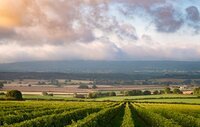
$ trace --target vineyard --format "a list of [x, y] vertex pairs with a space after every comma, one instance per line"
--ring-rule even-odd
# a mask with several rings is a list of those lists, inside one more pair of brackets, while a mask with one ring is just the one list
[[18, 102], [12, 101], [0, 101], [0, 126], [5, 127], [200, 127], [200, 106], [198, 105], [175, 104], [143, 103], [121, 102], [73, 102], [39, 101], [22, 101]]

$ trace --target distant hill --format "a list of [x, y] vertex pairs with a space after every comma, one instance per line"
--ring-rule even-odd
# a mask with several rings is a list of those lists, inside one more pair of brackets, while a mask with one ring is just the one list
[[16, 63], [0, 64], [0, 72], [52, 72], [71, 73], [124, 73], [145, 72], [199, 72], [200, 70], [200, 62], [179, 61], [38, 61], [36, 62], [20, 62]]

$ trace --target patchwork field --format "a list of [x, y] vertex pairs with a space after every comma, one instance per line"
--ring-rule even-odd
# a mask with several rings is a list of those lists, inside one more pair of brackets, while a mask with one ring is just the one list
[[200, 105], [172, 104], [156, 104], [144, 103], [122, 102], [69, 102], [47, 101], [23, 101], [19, 102], [15, 101], [1, 101], [0, 110], [0, 126], [5, 127], [200, 127]]

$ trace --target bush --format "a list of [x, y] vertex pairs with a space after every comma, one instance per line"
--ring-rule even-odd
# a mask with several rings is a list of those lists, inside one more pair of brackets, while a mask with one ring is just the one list
[[3, 88], [4, 86], [3, 82], [0, 82], [0, 88]]
[[173, 91], [174, 94], [182, 94], [183, 92], [179, 89], [175, 88]]
[[22, 93], [20, 91], [16, 90], [9, 90], [11, 91], [7, 91], [6, 96], [7, 97], [13, 99], [20, 100], [24, 99], [22, 97]]
[[160, 94], [158, 90], [156, 90], [152, 92], [154, 93], [152, 94], [156, 95]]
[[53, 96], [53, 93], [43, 92], [42, 91], [42, 95], [45, 96]]
[[53, 96], [53, 93], [49, 93], [48, 96]]
[[5, 93], [4, 92], [0, 92], [0, 95], [5, 95]]
[[43, 97], [44, 96], [47, 96], [49, 94], [46, 92], [42, 92]]
[[195, 88], [193, 91], [193, 94], [196, 95], [200, 95], [200, 86], [199, 88]]
[[127, 96], [142, 95], [142, 91], [140, 90], [133, 90], [131, 91], [125, 91], [124, 95]]
[[147, 91], [147, 90], [143, 92], [143, 95], [151, 95], [151, 91]]
[[160, 90], [159, 94], [164, 94], [166, 92], [164, 90]]
[[170, 94], [171, 93], [171, 89], [168, 87], [166, 87], [164, 91], [165, 91], [165, 94]]
[[98, 96], [98, 94], [96, 93], [89, 93], [88, 98], [97, 98]]
[[111, 92], [110, 91], [109, 96], [116, 96], [116, 93], [115, 92]]

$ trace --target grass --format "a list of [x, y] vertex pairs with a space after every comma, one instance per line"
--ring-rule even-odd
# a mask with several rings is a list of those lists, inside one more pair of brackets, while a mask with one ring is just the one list
[[[73, 96], [65, 96], [59, 95], [49, 96], [35, 95], [23, 95], [24, 100], [25, 99], [29, 99], [27, 100], [32, 99], [34, 100], [35, 98], [36, 100], [39, 99], [43, 99], [46, 100], [44, 99], [49, 100], [47, 99], [51, 100], [49, 99], [62, 100], [80, 100], [80, 99], [72, 97]], [[6, 96], [4, 95], [0, 95], [0, 98], [4, 98]]]
[[[113, 101], [123, 101], [128, 100], [144, 102], [169, 102], [186, 103], [196, 103], [200, 104], [200, 98], [195, 98], [198, 96], [192, 95], [182, 95], [168, 94], [165, 94], [161, 95], [152, 95], [134, 96], [121, 96], [109, 97], [105, 97], [93, 99], [85, 99], [73, 98], [75, 97], [68, 95], [70, 96], [57, 95], [51, 96], [33, 95], [23, 95], [23, 98], [29, 100], [33, 99], [34, 100], [40, 99], [45, 100], [72, 100], [76, 101], [76, 100], [95, 101], [104, 101], [108, 100]], [[4, 95], [0, 95], [0, 98], [4, 98], [5, 97]]]
[[154, 99], [165, 98], [193, 98], [198, 96], [192, 95], [184, 95], [170, 94], [164, 94], [162, 95], [150, 95], [136, 96], [122, 96], [108, 97], [97, 98], [94, 100], [100, 101], [109, 100], [116, 101], [131, 100], [145, 99], [149, 99], [154, 98], [152, 99], [156, 98]]
[[178, 103], [193, 103], [200, 104], [200, 99], [196, 98], [198, 99], [155, 99], [141, 100], [137, 100], [137, 102], [165, 102]]

